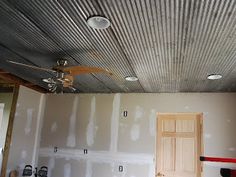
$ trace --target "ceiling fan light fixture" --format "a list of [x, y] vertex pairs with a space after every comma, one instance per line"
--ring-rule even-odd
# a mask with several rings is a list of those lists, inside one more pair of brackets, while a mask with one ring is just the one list
[[50, 78], [43, 78], [42, 81], [46, 83], [52, 83], [52, 79]]
[[108, 28], [111, 24], [108, 18], [101, 16], [91, 16], [93, 17], [89, 17], [87, 20], [87, 24], [91, 27], [95, 29], [104, 29]]
[[210, 80], [217, 80], [222, 78], [222, 75], [218, 74], [211, 74], [207, 76], [207, 79]]
[[126, 82], [127, 81], [129, 81], [133, 82], [138, 80], [139, 79], [135, 76], [129, 76], [125, 77]]

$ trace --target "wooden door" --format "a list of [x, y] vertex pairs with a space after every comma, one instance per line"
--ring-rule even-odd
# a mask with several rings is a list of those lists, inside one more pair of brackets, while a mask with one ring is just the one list
[[201, 136], [202, 128], [202, 113], [188, 113], [166, 114], [162, 114], [158, 114], [157, 129], [157, 154], [156, 177], [159, 177], [163, 176], [168, 177], [201, 177], [201, 163], [199, 159], [202, 149], [202, 140]]

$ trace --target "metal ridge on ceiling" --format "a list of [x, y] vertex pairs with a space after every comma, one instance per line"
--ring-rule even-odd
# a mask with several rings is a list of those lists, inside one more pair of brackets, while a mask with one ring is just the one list
[[[1, 58], [0, 62], [1, 68], [43, 87], [47, 87], [40, 79], [44, 77], [48, 77], [49, 73], [32, 73], [32, 70], [17, 67], [7, 64], [6, 59], [27, 63], [31, 63], [37, 66], [49, 68], [55, 66], [57, 58], [67, 59], [71, 65], [80, 65], [101, 67], [108, 69], [114, 73], [113, 77], [101, 74], [80, 75], [75, 78], [75, 87], [81, 92], [89, 93], [96, 92], [148, 92], [152, 93], [167, 92], [236, 92], [236, 60], [235, 56], [236, 46], [236, 1], [226, 0], [133, 0], [75, 0], [71, 1], [57, 0], [46, 1], [42, 0], [33, 1], [1, 0], [0, 5], [0, 42]], [[112, 25], [104, 30], [93, 29], [87, 25], [86, 20], [92, 15], [100, 15], [108, 18]], [[207, 80], [208, 74], [220, 74], [224, 77], [220, 80]], [[125, 81], [125, 76], [137, 76], [139, 80], [134, 82]]]

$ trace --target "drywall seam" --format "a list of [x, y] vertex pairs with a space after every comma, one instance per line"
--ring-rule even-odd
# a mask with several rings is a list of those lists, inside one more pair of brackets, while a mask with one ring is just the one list
[[112, 154], [106, 151], [89, 151], [88, 154], [84, 154], [84, 150], [76, 149], [58, 149], [57, 153], [54, 153], [54, 152], [53, 148], [40, 148], [40, 153], [38, 154], [42, 157], [51, 157], [66, 158], [84, 160], [88, 160], [92, 162], [101, 162], [105, 163], [118, 162], [128, 163], [135, 164], [153, 164], [153, 160], [154, 156], [150, 154], [136, 153], [132, 154], [120, 152], [114, 153]]
[[111, 144], [110, 145], [110, 149], [111, 153], [113, 153], [117, 152], [118, 136], [119, 121], [120, 105], [120, 100], [121, 94], [116, 94], [114, 95], [112, 111], [111, 122], [111, 135], [110, 140]]
[[27, 110], [27, 116], [26, 121], [27, 119], [25, 126], [25, 130], [24, 128], [25, 135], [28, 135], [31, 131], [32, 122], [34, 109], [30, 108], [28, 109]]
[[90, 114], [89, 123], [87, 127], [87, 144], [88, 146], [92, 146], [94, 143], [94, 139], [96, 135], [96, 120], [95, 116], [96, 108], [96, 100], [95, 96], [93, 96], [91, 102], [91, 107]]
[[67, 146], [70, 147], [75, 147], [76, 143], [75, 133], [76, 125], [76, 118], [78, 103], [78, 96], [75, 96], [73, 103], [72, 112], [70, 118], [69, 127], [69, 131], [67, 139]]
[[64, 177], [71, 177], [71, 164], [70, 163], [66, 163], [64, 166]]
[[2, 125], [3, 114], [4, 110], [4, 103], [0, 103], [0, 129]]
[[46, 99], [45, 95], [43, 95], [45, 94], [41, 95], [39, 103], [39, 107], [37, 117], [36, 128], [35, 132], [34, 147], [32, 157], [32, 166], [37, 166], [38, 160], [39, 149], [41, 136], [42, 125], [43, 123], [44, 114]]
[[153, 163], [149, 165], [149, 177], [154, 177], [155, 175], [155, 167], [154, 163]]
[[92, 177], [92, 162], [89, 160], [87, 160], [86, 163], [86, 177]]

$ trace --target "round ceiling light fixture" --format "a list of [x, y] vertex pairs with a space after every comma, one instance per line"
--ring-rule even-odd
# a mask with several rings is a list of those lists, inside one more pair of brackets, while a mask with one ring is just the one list
[[212, 80], [217, 80], [222, 78], [222, 75], [218, 74], [211, 74], [207, 76], [207, 79]]
[[104, 29], [108, 28], [111, 24], [108, 18], [101, 16], [92, 16], [87, 19], [87, 24], [91, 27], [95, 29]]
[[137, 81], [139, 79], [137, 77], [133, 76], [128, 76], [124, 78], [126, 79], [125, 80], [133, 82], [133, 81]]

